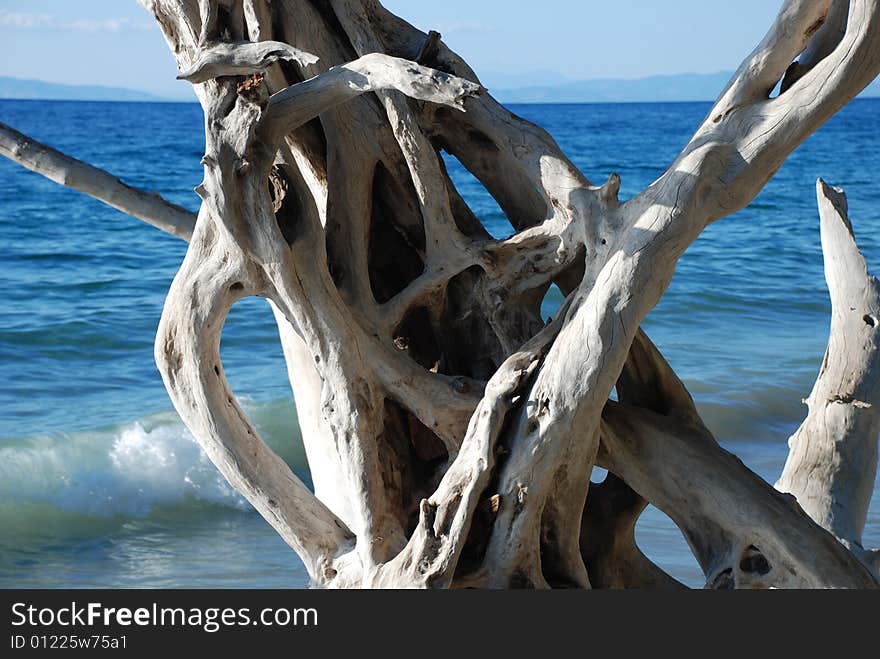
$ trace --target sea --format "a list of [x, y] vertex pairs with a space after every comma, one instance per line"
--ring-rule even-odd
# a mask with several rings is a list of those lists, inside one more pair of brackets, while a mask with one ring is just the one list
[[[186, 244], [0, 157], [0, 587], [307, 588], [309, 578], [297, 557], [216, 471], [173, 411], [153, 361], [152, 345], [166, 292], [185, 252]], [[860, 99], [851, 103], [797, 150], [748, 208], [709, 227], [681, 259], [669, 290], [643, 325], [693, 393], [702, 415], [721, 443], [767, 480], [774, 483], [787, 455], [787, 439], [807, 413], [803, 403], [817, 374], [827, 341], [830, 305], [824, 280], [815, 192], [817, 176], [846, 189], [856, 237], [871, 269], [880, 270], [880, 100]], [[26, 101], [0, 100], [0, 120], [35, 138], [195, 211], [204, 144], [202, 112], [196, 104]], [[512, 105], [512, 111], [548, 130], [578, 167], [596, 184], [620, 173], [622, 201], [633, 196], [663, 173], [709, 110], [709, 103]], [[235, 305], [222, 338], [222, 357], [234, 391], [270, 445], [308, 482], [308, 471], [276, 328], [266, 302], [252, 298]], [[650, 506], [636, 526], [637, 543], [650, 558], [687, 585], [701, 587], [704, 578], [676, 526], [661, 512]], [[512, 229], [483, 186], [449, 156], [448, 166], [465, 199], [495, 237], [511, 235]], [[880, 547], [880, 499], [876, 487], [864, 544]], [[553, 290], [544, 302], [548, 315], [562, 301]]]

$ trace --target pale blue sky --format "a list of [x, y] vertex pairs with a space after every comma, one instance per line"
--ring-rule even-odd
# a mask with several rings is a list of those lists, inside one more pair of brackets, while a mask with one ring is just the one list
[[[731, 3], [718, 0], [539, 0], [445, 0], [440, 3], [421, 0], [385, 0], [385, 6], [421, 28], [440, 30], [446, 43], [466, 58], [490, 88], [535, 84], [558, 75], [573, 79], [626, 78], [685, 72], [708, 73], [735, 68], [766, 32], [782, 0], [740, 0]], [[76, 84], [94, 84], [126, 87], [174, 97], [188, 94], [187, 84], [174, 81], [176, 69], [157, 27], [135, 0], [0, 0], [0, 75]]]

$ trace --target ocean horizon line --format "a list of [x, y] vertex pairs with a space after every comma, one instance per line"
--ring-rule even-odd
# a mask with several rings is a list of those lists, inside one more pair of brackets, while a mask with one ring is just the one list
[[[596, 105], [664, 105], [707, 104], [713, 103], [718, 99], [686, 100], [636, 100], [590, 101], [507, 101], [495, 99], [506, 106], [573, 106]], [[130, 99], [126, 100], [112, 99], [75, 99], [53, 98], [31, 98], [1, 97], [0, 102], [41, 102], [64, 103], [96, 103], [119, 104], [156, 105], [199, 105], [198, 100], [152, 99]], [[855, 97], [851, 102], [872, 101], [880, 101], [880, 96]]]

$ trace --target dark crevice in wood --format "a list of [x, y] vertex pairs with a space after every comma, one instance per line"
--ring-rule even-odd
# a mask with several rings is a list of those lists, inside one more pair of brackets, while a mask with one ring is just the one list
[[376, 167], [373, 178], [371, 219], [370, 223], [368, 255], [370, 284], [376, 303], [385, 303], [401, 291], [424, 271], [424, 260], [425, 236], [416, 193], [409, 178], [404, 186], [394, 178], [383, 164], [379, 163]]
[[485, 331], [490, 324], [482, 309], [474, 304], [473, 291], [483, 274], [482, 268], [474, 266], [452, 278], [447, 287], [446, 303], [440, 315], [439, 324], [445, 329], [438, 337], [441, 349], [445, 357], [445, 369], [447, 373], [466, 376], [486, 381], [493, 375], [503, 356], [503, 350], [494, 333]]
[[216, 33], [207, 36], [210, 38], [215, 38], [225, 41], [232, 41], [234, 32], [231, 22], [232, 17], [227, 7], [221, 4], [217, 5]]
[[442, 441], [410, 412], [393, 399], [386, 398], [384, 402], [385, 415], [383, 435], [386, 441], [380, 444], [380, 460], [383, 482], [391, 500], [397, 499], [401, 505], [394, 507], [400, 511], [400, 522], [409, 537], [418, 524], [420, 502], [434, 491], [442, 476], [442, 468], [448, 460], [448, 454]]
[[283, 237], [288, 246], [292, 246], [298, 237], [300, 230], [301, 217], [305, 207], [302, 198], [281, 167], [275, 166], [270, 173], [269, 184], [269, 192], [273, 207], [276, 222]]
[[340, 22], [329, 0], [308, 0], [324, 21], [326, 25], [326, 32], [336, 37], [338, 41], [338, 45], [344, 50], [344, 61], [352, 61], [358, 58], [356, 50], [347, 37], [347, 33]]
[[393, 340], [396, 347], [426, 369], [441, 373], [443, 359], [431, 321], [430, 311], [423, 307], [417, 307], [409, 312], [394, 331]]
[[441, 34], [434, 30], [430, 30], [424, 40], [414, 61], [425, 66], [433, 66], [440, 49]]

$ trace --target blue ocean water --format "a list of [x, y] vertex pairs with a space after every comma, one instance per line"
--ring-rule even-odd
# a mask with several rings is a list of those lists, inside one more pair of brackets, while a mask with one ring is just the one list
[[[307, 578], [296, 556], [217, 474], [174, 414], [152, 360], [152, 342], [166, 291], [185, 252], [185, 244], [0, 158], [0, 440], [0, 587], [301, 587]], [[818, 371], [827, 338], [830, 306], [823, 278], [814, 185], [818, 175], [847, 189], [856, 236], [871, 268], [880, 270], [880, 100], [856, 100], [798, 149], [749, 208], [710, 227], [681, 260], [671, 288], [644, 325], [692, 391], [707, 422], [724, 445], [772, 483], [787, 455], [786, 439], [803, 418], [805, 397]], [[197, 105], [177, 104], [0, 101], [0, 121], [195, 211], [198, 200], [192, 189], [201, 179], [202, 115]], [[662, 173], [709, 109], [709, 104], [513, 105], [514, 112], [545, 127], [594, 183], [616, 171], [622, 176], [621, 200], [632, 196]], [[302, 475], [308, 476], [272, 313], [262, 300], [247, 300], [235, 306], [224, 334], [222, 353], [234, 389], [270, 444]], [[701, 585], [701, 575], [681, 536], [665, 516], [650, 508], [639, 523], [636, 536], [646, 553], [686, 583]], [[484, 189], [451, 158], [450, 171], [467, 201], [495, 235], [507, 235], [511, 228]], [[865, 542], [880, 546], [880, 500], [875, 491]], [[550, 296], [548, 309], [560, 301]]]

